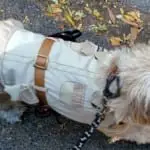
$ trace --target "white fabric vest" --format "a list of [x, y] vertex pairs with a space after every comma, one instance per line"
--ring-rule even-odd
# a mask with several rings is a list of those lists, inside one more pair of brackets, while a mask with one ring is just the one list
[[[99, 80], [99, 69], [98, 62], [93, 55], [87, 56], [83, 55], [79, 52], [83, 47], [81, 46], [86, 43], [79, 43], [67, 42], [60, 39], [55, 39], [55, 43], [53, 44], [52, 49], [49, 56], [48, 69], [46, 70], [45, 81], [45, 89], [49, 105], [55, 110], [67, 117], [74, 120], [85, 123], [91, 123], [94, 117], [96, 111], [91, 105], [91, 101], [94, 95], [100, 91], [97, 81]], [[14, 33], [8, 39], [7, 44], [4, 49], [1, 49], [0, 63], [1, 67], [1, 79], [5, 86], [5, 90], [11, 95], [13, 100], [17, 100], [20, 90], [19, 90], [21, 85], [29, 86], [30, 85], [34, 86], [34, 65], [38, 51], [42, 43], [45, 38], [43, 35], [30, 32], [21, 28], [19, 28], [12, 32]], [[0, 30], [5, 30], [0, 27]]]

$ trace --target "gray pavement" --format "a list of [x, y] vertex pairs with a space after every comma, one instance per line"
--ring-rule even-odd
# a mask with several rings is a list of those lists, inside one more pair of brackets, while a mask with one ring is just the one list
[[[27, 112], [22, 123], [19, 123], [14, 125], [10, 125], [4, 122], [0, 122], [0, 150], [65, 150], [69, 149], [76, 143], [80, 136], [83, 132], [89, 126], [76, 123], [70, 120], [64, 119], [65, 127], [63, 127], [57, 123], [54, 116], [46, 118], [36, 118], [32, 112], [34, 111], [31, 108], [30, 112]], [[23, 21], [26, 15], [30, 21], [25, 21], [25, 27], [33, 31], [38, 32], [45, 34], [49, 34], [53, 33], [58, 32], [57, 23], [56, 25], [55, 21], [44, 15], [43, 11], [42, 0], [0, 0], [0, 19], [5, 19], [11, 17], [18, 19]], [[125, 142], [124, 141], [113, 144], [108, 144], [108, 138], [101, 133], [96, 132], [93, 136], [88, 142], [83, 149], [84, 150], [142, 150], [146, 150], [150, 149], [150, 145], [136, 145], [135, 143]], [[96, 36], [92, 33], [84, 33], [80, 40], [88, 39], [96, 43], [100, 43], [102, 38]], [[135, 0], [131, 0], [132, 4], [136, 4], [141, 7], [142, 1]], [[147, 11], [149, 9], [144, 6], [140, 9]], [[150, 0], [147, 1], [150, 7]]]

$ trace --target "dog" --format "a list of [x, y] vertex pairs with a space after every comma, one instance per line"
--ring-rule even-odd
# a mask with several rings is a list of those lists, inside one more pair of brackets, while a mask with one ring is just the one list
[[[119, 75], [121, 91], [120, 96], [115, 98], [109, 99], [107, 105], [108, 109], [104, 120], [99, 126], [98, 130], [111, 137], [113, 142], [120, 140], [125, 140], [134, 141], [139, 144], [150, 143], [150, 94], [150, 46], [145, 44], [137, 44], [131, 48], [125, 47], [117, 48], [111, 51], [106, 50], [102, 51], [98, 51], [98, 46], [91, 42], [87, 41], [79, 43], [75, 42], [67, 41], [57, 38], [51, 37], [47, 37], [41, 34], [35, 33], [25, 30], [22, 23], [13, 19], [7, 19], [9, 20], [0, 21], [0, 43], [1, 47], [0, 52], [0, 80], [2, 85], [0, 96], [0, 117], [10, 123], [14, 123], [21, 120], [20, 119], [26, 109], [25, 103], [29, 105], [39, 104], [39, 100], [35, 93], [37, 89], [46, 92], [47, 102], [53, 110], [68, 118], [81, 123], [91, 124], [97, 111], [91, 104], [101, 107], [103, 107], [101, 100], [103, 96], [103, 91], [105, 87], [108, 75], [113, 71], [114, 65], [118, 70], [114, 73]], [[45, 74], [45, 87], [36, 87], [34, 81], [35, 65], [38, 52], [42, 44], [45, 39], [53, 40], [53, 44], [49, 56], [48, 67]], [[109, 88], [112, 92], [116, 92], [116, 85], [112, 84]]]

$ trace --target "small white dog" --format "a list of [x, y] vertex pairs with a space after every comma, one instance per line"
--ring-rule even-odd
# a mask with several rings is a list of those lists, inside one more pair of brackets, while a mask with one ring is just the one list
[[[150, 64], [150, 46], [143, 44], [136, 44], [132, 49], [124, 47], [123, 48], [112, 51], [97, 52], [97, 46], [90, 42], [86, 41], [82, 43], [68, 42], [61, 39], [49, 38], [54, 41], [49, 57], [48, 67], [45, 74], [45, 87], [43, 88], [35, 86], [34, 81], [34, 73], [35, 69], [34, 66], [40, 46], [46, 37], [40, 34], [33, 33], [24, 29], [22, 23], [12, 19], [0, 22], [0, 43], [1, 47], [0, 52], [0, 78], [5, 92], [0, 93], [0, 117], [11, 123], [17, 122], [25, 110], [25, 106], [20, 103], [22, 101], [30, 105], [40, 103], [35, 93], [35, 89], [40, 89], [45, 91], [48, 103], [53, 110], [73, 120], [83, 123], [91, 124], [97, 110], [90, 104], [93, 103], [98, 106], [101, 106], [101, 100], [105, 86], [107, 77], [112, 70], [113, 66], [117, 66], [117, 72], [120, 78], [121, 84], [121, 94], [118, 98], [110, 99], [108, 102], [108, 110], [105, 119], [100, 125], [99, 130], [103, 132], [107, 135], [113, 138], [113, 141], [123, 139], [137, 142], [138, 143], [150, 143]], [[116, 91], [116, 87], [113, 83], [110, 88], [112, 91]]]

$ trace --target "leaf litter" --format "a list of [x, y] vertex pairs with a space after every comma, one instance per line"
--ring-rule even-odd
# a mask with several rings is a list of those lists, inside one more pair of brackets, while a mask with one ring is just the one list
[[[84, 3], [78, 4], [71, 2], [71, 0], [51, 0], [48, 4], [46, 11], [46, 15], [47, 15], [54, 18], [55, 20], [60, 22], [59, 28], [64, 29], [65, 29], [65, 26], [72, 28], [78, 29], [82, 31], [92, 31], [99, 35], [104, 34], [106, 34], [112, 46], [119, 46], [123, 44], [125, 44], [129, 46], [133, 46], [138, 37], [138, 36], [140, 32], [143, 28], [143, 21], [141, 18], [141, 13], [139, 10], [133, 9], [129, 9], [129, 10], [125, 7], [124, 6], [120, 6], [118, 2], [113, 2], [110, 0], [106, 0], [102, 3], [103, 2], [96, 2], [94, 6], [94, 2], [90, 2], [86, 0]], [[121, 25], [126, 25], [128, 26], [130, 30], [129, 30], [128, 34], [120, 32], [119, 30]], [[120, 35], [112, 35], [115, 30], [120, 33], [118, 34]], [[87, 20], [88, 17], [88, 22]]]

